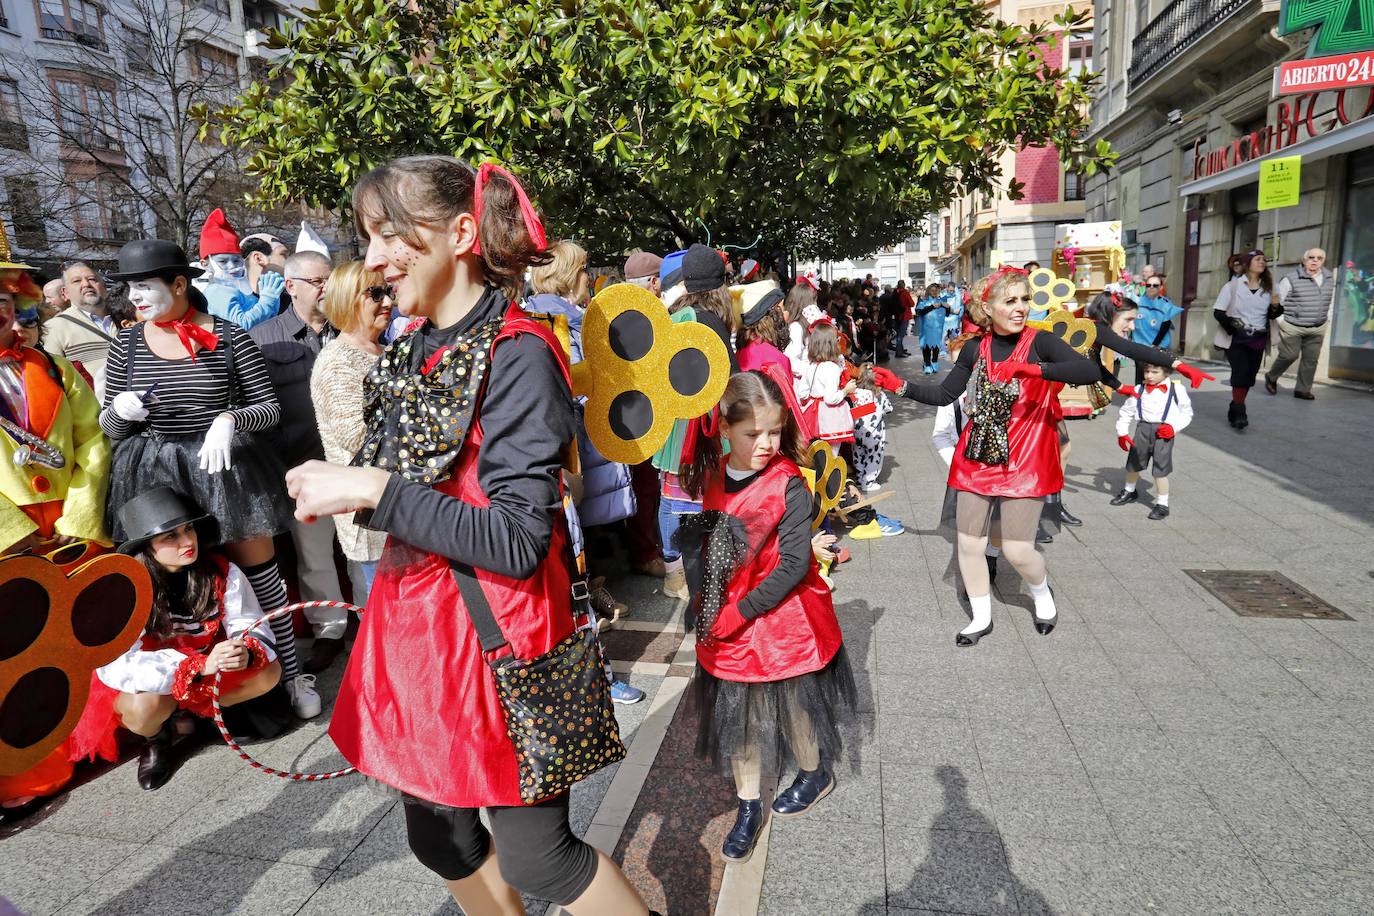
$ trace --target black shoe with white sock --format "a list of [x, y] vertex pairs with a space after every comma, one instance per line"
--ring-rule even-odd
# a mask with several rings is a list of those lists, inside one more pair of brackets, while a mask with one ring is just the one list
[[1138, 501], [1139, 497], [1137, 490], [1133, 489], [1123, 489], [1111, 499], [1109, 504], [1112, 506], [1119, 506]]

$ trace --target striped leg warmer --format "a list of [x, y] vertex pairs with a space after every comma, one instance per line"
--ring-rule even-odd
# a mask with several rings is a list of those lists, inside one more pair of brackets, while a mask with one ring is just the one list
[[[264, 563], [244, 568], [244, 573], [252, 587], [264, 614], [287, 605], [289, 601], [285, 584], [275, 560], [270, 560]], [[296, 678], [300, 673], [291, 616], [284, 615], [270, 621], [275, 643], [275, 649], [282, 668], [282, 681], [287, 682]]]

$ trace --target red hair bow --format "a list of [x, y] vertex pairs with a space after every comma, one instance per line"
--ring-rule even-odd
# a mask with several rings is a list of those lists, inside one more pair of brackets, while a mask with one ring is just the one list
[[[510, 182], [515, 191], [527, 232], [536, 245], [537, 251], [544, 251], [547, 247], [547, 240], [543, 226], [526, 193], [519, 181], [506, 169], [493, 163], [484, 163], [479, 168], [475, 179], [474, 192], [473, 215], [479, 226], [484, 205], [483, 197], [485, 186], [493, 174], [498, 174]], [[474, 244], [473, 253], [481, 255], [480, 241]]]

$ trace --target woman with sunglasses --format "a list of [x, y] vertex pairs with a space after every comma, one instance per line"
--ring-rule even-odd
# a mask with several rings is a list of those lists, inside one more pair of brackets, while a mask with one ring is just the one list
[[[409, 846], [423, 864], [442, 878], [464, 913], [491, 916], [523, 914], [522, 893], [560, 905], [570, 913], [646, 916], [645, 906], [614, 862], [572, 834], [567, 789], [530, 804], [522, 793], [520, 767], [493, 669], [546, 655], [574, 634], [567, 527], [563, 514], [560, 472], [577, 427], [567, 364], [554, 334], [511, 304], [528, 266], [549, 261], [542, 224], [517, 180], [498, 165], [475, 168], [453, 157], [430, 155], [396, 159], [366, 174], [351, 199], [360, 235], [368, 240], [366, 266], [387, 278], [402, 313], [426, 320], [386, 348], [365, 383], [367, 434], [352, 467], [312, 461], [291, 470], [286, 479], [300, 518], [364, 511], [368, 526], [389, 535], [334, 710], [330, 733], [341, 752], [366, 775], [403, 792]], [[488, 610], [505, 644], [487, 655], [473, 626]], [[586, 753], [567, 743], [569, 760]], [[485, 807], [490, 830], [478, 817]]]
[[[380, 272], [367, 269], [362, 261], [351, 261], [334, 270], [324, 288], [323, 313], [339, 334], [325, 345], [316, 360], [310, 379], [311, 396], [327, 462], [347, 466], [362, 444], [367, 429], [364, 417], [364, 381], [382, 353], [381, 338], [391, 320], [394, 308], [390, 290]], [[334, 517], [336, 535], [348, 564], [356, 604], [365, 605], [386, 538], [385, 533], [358, 526], [348, 514]]]
[[[1184, 311], [1163, 294], [1164, 277], [1157, 273], [1144, 280], [1142, 294], [1137, 303], [1138, 312], [1131, 335], [1133, 341], [1143, 346], [1169, 351], [1171, 347], [1174, 321]], [[1135, 359], [1135, 385], [1142, 384], [1145, 361]]]

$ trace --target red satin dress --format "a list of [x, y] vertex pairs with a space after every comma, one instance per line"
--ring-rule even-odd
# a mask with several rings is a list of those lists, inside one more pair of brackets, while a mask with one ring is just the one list
[[[1021, 377], [1021, 394], [1013, 407], [1007, 431], [1009, 460], [1006, 465], [986, 465], [967, 458], [964, 453], [974, 424], [966, 424], [953, 457], [948, 482], [951, 488], [988, 496], [1015, 498], [1036, 498], [1059, 492], [1063, 486], [1063, 472], [1060, 457], [1057, 424], [1061, 414], [1057, 397], [1063, 384], [1036, 377]], [[991, 335], [984, 335], [980, 341], [979, 358], [985, 362], [989, 379], [1002, 381], [1010, 377], [1003, 367], [1008, 362], [994, 363], [991, 356]], [[1030, 352], [1036, 329], [1026, 327], [1008, 361], [1024, 362]]]
[[[514, 746], [508, 736], [496, 685], [454, 579], [448, 559], [391, 538], [386, 543], [334, 710], [329, 734], [343, 754], [361, 772], [420, 799], [453, 807], [522, 806]], [[573, 633], [569, 571], [565, 562], [567, 530], [561, 516], [555, 518], [548, 552], [529, 579], [516, 579], [477, 569], [476, 576], [502, 632], [516, 657], [529, 659], [545, 653]], [[477, 468], [483, 440], [479, 404], [451, 476], [434, 489], [482, 508], [490, 504], [478, 481]], [[521, 333], [535, 333], [557, 354], [567, 380], [567, 368], [560, 345], [546, 327], [528, 319], [511, 318], [493, 342], [491, 351]]]
[[[727, 640], [697, 644], [697, 660], [706, 671], [722, 680], [749, 683], [771, 682], [819, 671], [833, 659], [843, 642], [828, 586], [821, 580], [815, 559], [811, 560], [804, 578], [779, 605], [752, 620]], [[719, 473], [713, 476], [703, 496], [703, 508], [720, 510], [738, 519], [744, 526], [750, 549], [750, 561], [735, 573], [727, 589], [726, 604], [735, 606], [776, 568], [779, 557], [777, 531], [784, 512], [787, 483], [801, 474], [795, 463], [783, 457], [778, 457], [739, 493], [725, 492], [724, 459]]]

